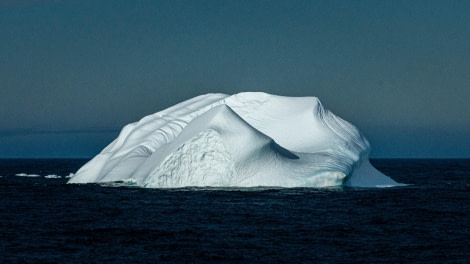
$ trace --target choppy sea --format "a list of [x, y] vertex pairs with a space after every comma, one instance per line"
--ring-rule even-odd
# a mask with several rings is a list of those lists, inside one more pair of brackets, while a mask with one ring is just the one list
[[74, 172], [88, 160], [81, 159], [0, 159], [0, 263], [310, 263], [314, 262], [331, 263], [468, 263], [470, 259], [470, 160], [378, 159], [371, 161], [377, 168], [399, 182], [409, 184], [405, 187], [374, 189], [333, 188], [329, 189], [301, 188], [288, 189], [250, 188], [213, 189], [209, 188], [147, 189], [107, 184], [68, 185], [66, 176]]

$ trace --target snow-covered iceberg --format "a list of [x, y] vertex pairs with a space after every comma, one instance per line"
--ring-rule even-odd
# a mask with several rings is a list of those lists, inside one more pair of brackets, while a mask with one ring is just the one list
[[170, 188], [192, 186], [232, 187], [274, 186], [279, 187], [322, 187], [343, 185], [362, 187], [377, 187], [398, 185], [395, 181], [379, 172], [369, 163], [368, 156], [370, 149], [368, 142], [353, 125], [336, 116], [322, 106], [317, 97], [286, 97], [257, 92], [247, 92], [230, 96], [223, 94], [208, 94], [199, 96], [180, 103], [167, 109], [145, 117], [139, 121], [125, 126], [118, 137], [101, 152], [85, 165], [70, 179], [68, 183], [80, 183], [130, 181], [135, 185], [153, 188]]

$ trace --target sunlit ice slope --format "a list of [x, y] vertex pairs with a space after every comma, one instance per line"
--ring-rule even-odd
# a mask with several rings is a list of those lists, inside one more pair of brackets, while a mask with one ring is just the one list
[[237, 187], [271, 186], [282, 187], [324, 187], [344, 185], [348, 186], [365, 187], [395, 186], [397, 183], [377, 170], [369, 163], [368, 156], [370, 149], [369, 143], [353, 125], [336, 116], [322, 106], [316, 97], [285, 97], [256, 92], [248, 92], [230, 96], [223, 94], [206, 94], [185, 101], [167, 109], [145, 117], [138, 122], [125, 126], [118, 137], [100, 153], [78, 171], [68, 183], [81, 183], [127, 181], [142, 187], [159, 188], [170, 188], [192, 186]]

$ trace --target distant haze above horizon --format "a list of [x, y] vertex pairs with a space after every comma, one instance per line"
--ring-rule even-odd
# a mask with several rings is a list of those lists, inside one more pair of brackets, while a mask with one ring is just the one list
[[6, 0], [0, 1], [0, 158], [92, 157], [113, 140], [123, 126], [197, 95], [213, 92], [231, 94], [246, 91], [258, 91], [287, 96], [317, 96], [326, 108], [358, 127], [372, 144], [372, 157], [389, 158], [470, 158], [470, 7], [470, 1], [205, 1]]

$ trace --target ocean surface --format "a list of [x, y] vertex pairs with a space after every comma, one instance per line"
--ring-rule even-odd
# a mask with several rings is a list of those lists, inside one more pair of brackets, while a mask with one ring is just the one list
[[470, 263], [470, 160], [435, 160], [380, 159], [371, 161], [377, 168], [399, 182], [409, 184], [405, 187], [374, 189], [331, 188], [327, 189], [303, 188], [286, 189], [252, 188], [238, 188], [216, 189], [211, 188], [145, 189], [113, 184], [66, 185], [66, 176], [74, 172], [88, 160], [81, 159], [0, 159], [0, 263], [310, 263], [314, 262], [337, 263]]

